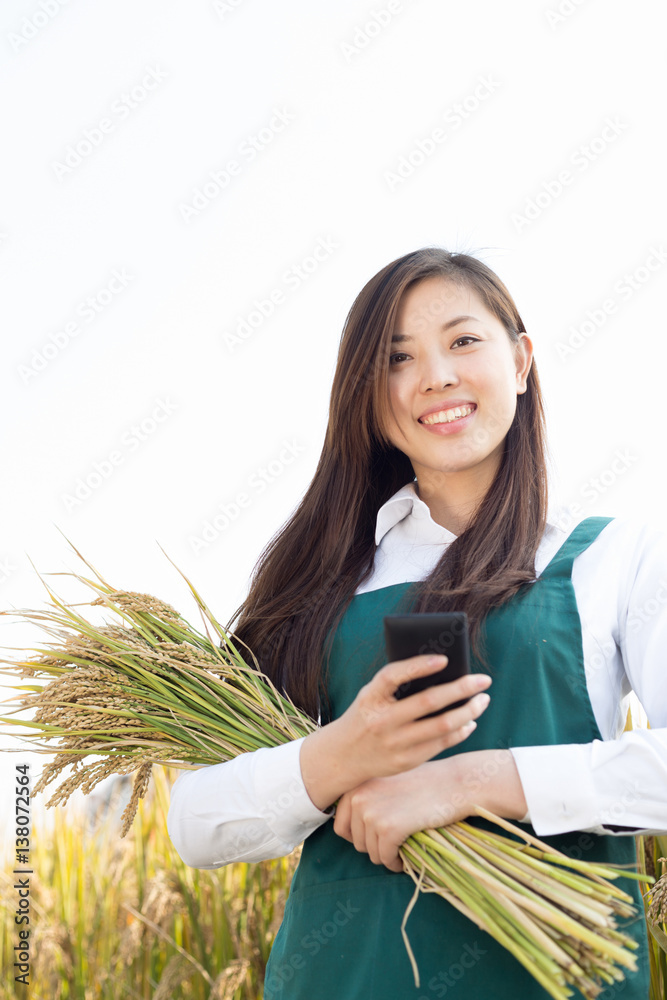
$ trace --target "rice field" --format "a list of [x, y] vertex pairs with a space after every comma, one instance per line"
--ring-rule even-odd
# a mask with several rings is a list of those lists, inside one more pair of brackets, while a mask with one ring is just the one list
[[[18, 943], [14, 859], [8, 852], [0, 874], [0, 951], [3, 974], [0, 980], [0, 1000], [17, 997], [36, 1000], [261, 1000], [267, 959], [283, 915], [286, 896], [300, 850], [287, 857], [257, 864], [233, 864], [211, 872], [190, 868], [180, 860], [167, 834], [167, 815], [171, 788], [180, 769], [154, 765], [146, 796], [141, 798], [128, 834], [122, 839], [120, 811], [129, 799], [132, 780], [127, 775], [116, 788], [125, 799], [112, 805], [105, 818], [90, 817], [94, 796], [84, 796], [88, 813], [61, 806], [34, 813], [30, 842], [30, 986], [14, 983], [15, 947]], [[645, 894], [651, 958], [651, 1000], [667, 1000], [667, 875]], [[667, 868], [667, 836], [637, 838], [638, 869], [658, 879]], [[633, 728], [630, 715], [625, 728]]]
[[[649, 912], [649, 951], [651, 966], [651, 988], [648, 1000], [667, 1000], [667, 884], [656, 884], [653, 890], [648, 892], [645, 897], [645, 909], [649, 910], [649, 905], [652, 899], [662, 911], [660, 920], [652, 920]], [[657, 878], [664, 874], [664, 883], [667, 883], [667, 836], [637, 837], [638, 855], [638, 868]], [[665, 859], [663, 864], [659, 859]], [[658, 900], [663, 900], [661, 906]]]
[[[147, 795], [141, 801], [129, 835], [120, 839], [118, 817], [94, 825], [66, 808], [51, 809], [52, 823], [43, 829], [33, 824], [31, 859], [31, 964], [29, 988], [14, 984], [12, 970], [17, 937], [11, 888], [13, 859], [6, 856], [1, 875], [0, 948], [3, 972], [0, 984], [0, 1000], [18, 997], [33, 1000], [230, 1000], [261, 1000], [266, 961], [283, 913], [286, 894], [300, 851], [284, 858], [252, 865], [234, 864], [211, 872], [189, 868], [181, 861], [168, 838], [166, 820], [171, 786], [180, 772], [174, 768], [155, 767]], [[651, 935], [652, 988], [649, 1000], [667, 1000], [667, 927], [663, 921], [656, 927], [665, 937], [662, 942]], [[659, 878], [663, 868], [657, 859], [667, 857], [667, 837], [637, 838], [639, 867]]]
[[54, 808], [52, 825], [42, 831], [34, 822], [31, 836], [30, 987], [14, 983], [14, 948], [18, 939], [14, 916], [17, 898], [12, 891], [14, 862], [11, 855], [5, 858], [1, 873], [0, 949], [3, 973], [0, 983], [0, 1000], [18, 997], [34, 1000], [252, 1000], [261, 1000], [266, 961], [283, 913], [287, 890], [299, 853], [254, 865], [235, 864], [209, 872], [188, 867], [180, 860], [168, 837], [166, 821], [171, 787], [180, 771], [155, 766], [149, 791], [141, 803], [129, 834], [121, 840], [118, 822], [99, 823], [93, 829], [84, 816], [75, 822], [71, 809]]

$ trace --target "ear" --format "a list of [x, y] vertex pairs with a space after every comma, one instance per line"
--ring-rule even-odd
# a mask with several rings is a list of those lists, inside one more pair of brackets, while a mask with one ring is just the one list
[[515, 348], [516, 366], [516, 382], [517, 394], [526, 393], [528, 376], [532, 365], [533, 355], [533, 346], [532, 342], [526, 333], [520, 333], [520, 338]]

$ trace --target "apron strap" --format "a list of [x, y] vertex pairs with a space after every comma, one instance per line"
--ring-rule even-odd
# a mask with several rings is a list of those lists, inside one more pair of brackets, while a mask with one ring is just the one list
[[540, 575], [540, 578], [561, 578], [570, 579], [574, 558], [585, 550], [598, 536], [604, 527], [614, 519], [612, 517], [592, 516], [581, 521], [573, 530]]

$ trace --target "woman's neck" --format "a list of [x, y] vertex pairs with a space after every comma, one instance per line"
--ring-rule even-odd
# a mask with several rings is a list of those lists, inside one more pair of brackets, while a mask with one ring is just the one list
[[490, 486], [490, 482], [482, 481], [472, 473], [471, 477], [458, 475], [447, 479], [444, 488], [441, 474], [432, 477], [421, 475], [415, 485], [417, 494], [428, 507], [433, 520], [457, 536], [467, 528]]

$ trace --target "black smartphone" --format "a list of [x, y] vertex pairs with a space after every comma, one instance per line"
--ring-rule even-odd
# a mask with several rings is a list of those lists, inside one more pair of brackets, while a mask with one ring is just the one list
[[[385, 642], [388, 662], [406, 659], [416, 655], [429, 653], [444, 654], [449, 658], [445, 668], [431, 674], [402, 683], [394, 694], [396, 698], [401, 699], [431, 686], [455, 680], [470, 672], [469, 632], [467, 615], [463, 612], [419, 613], [384, 616]], [[470, 699], [463, 699], [451, 705], [422, 717], [428, 718], [465, 704]]]

